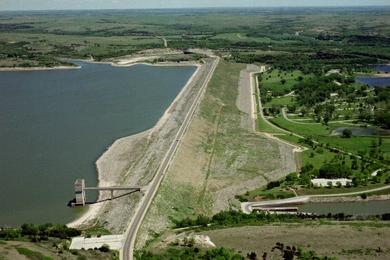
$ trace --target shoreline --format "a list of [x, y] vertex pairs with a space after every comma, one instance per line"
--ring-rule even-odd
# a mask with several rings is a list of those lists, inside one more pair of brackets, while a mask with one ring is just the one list
[[58, 70], [65, 70], [80, 69], [83, 67], [79, 66], [55, 66], [53, 67], [0, 67], [0, 72], [9, 72], [28, 71], [41, 71]]
[[[168, 61], [152, 63], [147, 61], [152, 61], [159, 58], [159, 56], [150, 56], [148, 57], [140, 57], [129, 59], [120, 59], [112, 61], [97, 61], [90, 59], [63, 59], [70, 61], [80, 61], [88, 63], [97, 64], [105, 64], [110, 65], [113, 67], [131, 67], [137, 65], [144, 65], [161, 67], [168, 66], [199, 66], [199, 63], [195, 61], [184, 61], [178, 62]], [[43, 71], [58, 70], [62, 70], [81, 69], [83, 66], [67, 66], [63, 66], [45, 67], [0, 67], [0, 72], [8, 72], [29, 71]]]
[[186, 61], [180, 62], [160, 62], [154, 63], [146, 62], [146, 60], [142, 60], [133, 62], [125, 62], [121, 64], [120, 61], [102, 61], [86, 60], [78, 59], [78, 61], [95, 64], [103, 64], [110, 65], [113, 67], [130, 67], [138, 65], [143, 65], [159, 67], [164, 67], [179, 66], [177, 67], [184, 66], [197, 66], [195, 67], [202, 66], [197, 62]]
[[[122, 142], [128, 139], [134, 140], [145, 135], [149, 133], [151, 129], [118, 139], [117, 139], [102, 153], [96, 161], [95, 165], [97, 176], [97, 187], [105, 187], [113, 184], [108, 181], [103, 180], [101, 173], [101, 168], [100, 164], [104, 161], [105, 157], [109, 155], [115, 149], [120, 146]], [[88, 205], [86, 211], [79, 216], [74, 219], [70, 222], [65, 224], [69, 227], [77, 227], [87, 223], [95, 219], [98, 214], [105, 203], [104, 199], [105, 199], [102, 192], [98, 192], [98, 196], [97, 201], [101, 201], [94, 204]]]
[[[95, 162], [97, 177], [97, 187], [103, 187], [111, 185], [113, 184], [108, 181], [104, 181], [102, 178], [102, 168], [101, 164], [106, 164], [105, 158], [119, 148], [121, 142], [127, 139], [135, 140], [140, 137], [145, 137], [149, 138], [156, 132], [160, 130], [171, 115], [171, 111], [175, 109], [177, 101], [181, 99], [188, 88], [191, 85], [198, 74], [202, 65], [198, 63], [192, 63], [190, 64], [182, 64], [182, 66], [196, 66], [197, 68], [191, 76], [187, 81], [175, 98], [167, 108], [152, 128], [146, 130], [129, 136], [121, 137], [115, 140], [100, 156]], [[90, 221], [94, 220], [104, 206], [105, 202], [102, 202], [90, 205], [89, 205], [87, 210], [81, 215], [77, 217], [73, 220], [65, 225], [69, 227], [78, 227], [88, 223]], [[126, 65], [119, 65], [119, 67], [130, 67], [139, 64], [143, 64], [153, 66], [175, 66], [175, 63], [171, 64], [167, 63], [162, 65], [151, 64], [145, 63], [134, 63]], [[115, 62], [104, 62], [86, 61], [84, 62], [99, 63], [109, 64], [114, 67]], [[104, 199], [102, 192], [99, 192], [98, 201], [100, 201]]]
[[358, 77], [362, 77], [379, 78], [390, 78], [390, 73], [380, 72], [376, 72], [378, 73], [359, 73], [355, 76]]
[[378, 73], [376, 74], [375, 74], [371, 77], [376, 78], [390, 78], [390, 74], [388, 73]]

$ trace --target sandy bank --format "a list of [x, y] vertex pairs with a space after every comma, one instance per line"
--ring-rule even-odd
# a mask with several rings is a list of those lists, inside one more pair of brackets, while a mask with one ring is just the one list
[[382, 78], [388, 78], [390, 77], [390, 73], [383, 72], [380, 72], [376, 73], [359, 73], [358, 72], [357, 77], [365, 77]]
[[62, 70], [75, 69], [79, 69], [82, 67], [80, 66], [56, 66], [54, 67], [4, 67], [0, 68], [0, 71], [8, 72], [17, 71], [38, 71], [55, 70]]
[[[112, 61], [96, 61], [92, 59], [86, 59], [88, 60], [80, 59], [63, 59], [71, 62], [77, 60], [89, 63], [102, 64], [108, 64], [114, 67], [129, 67], [141, 64], [143, 65], [156, 66], [198, 66], [199, 63], [192, 61], [170, 62], [162, 62], [152, 63], [161, 56], [143, 56], [145, 57], [119, 58]], [[52, 67], [0, 67], [0, 71], [8, 72], [17, 71], [38, 71], [55, 70], [78, 69], [82, 69], [82, 66], [56, 66]]]
[[[130, 152], [134, 146], [136, 146], [138, 141], [148, 136], [151, 130], [149, 130], [134, 135], [118, 139], [102, 154], [96, 162], [97, 175], [98, 179], [98, 186], [101, 187], [110, 186], [114, 186], [118, 180], [118, 176], [115, 174], [111, 175], [107, 175], [100, 174], [104, 172], [111, 173], [123, 173], [124, 170], [126, 170], [130, 163], [124, 155]], [[71, 227], [75, 227], [80, 226], [84, 224], [91, 223], [96, 217], [104, 206], [106, 202], [104, 200], [108, 198], [108, 194], [103, 192], [99, 193], [98, 201], [102, 201], [88, 206], [88, 210], [80, 217], [73, 221], [67, 224], [67, 225]]]
[[121, 60], [113, 61], [103, 61], [85, 60], [81, 60], [81, 61], [89, 63], [100, 64], [106, 64], [110, 65], [114, 67], [129, 67], [137, 65], [144, 65], [160, 67], [169, 66], [200, 66], [198, 62], [192, 61], [172, 62], [160, 62], [154, 63], [148, 62], [148, 59], [119, 59]]
[[388, 73], [377, 73], [379, 74], [374, 74], [371, 76], [375, 77], [386, 78], [390, 78], [390, 74]]

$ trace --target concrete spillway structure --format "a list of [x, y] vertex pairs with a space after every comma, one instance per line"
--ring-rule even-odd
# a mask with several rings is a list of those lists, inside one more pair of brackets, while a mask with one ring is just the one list
[[107, 187], [86, 187], [85, 184], [85, 180], [83, 179], [77, 179], [74, 184], [75, 194], [75, 201], [72, 206], [85, 206], [86, 202], [86, 197], [85, 192], [86, 190], [105, 191], [110, 191], [111, 195], [110, 199], [114, 199], [114, 191], [132, 191], [134, 192], [141, 191], [140, 187], [117, 186]]
[[85, 206], [86, 197], [85, 194], [85, 180], [83, 179], [77, 179], [75, 182], [74, 186], [75, 190], [75, 205]]

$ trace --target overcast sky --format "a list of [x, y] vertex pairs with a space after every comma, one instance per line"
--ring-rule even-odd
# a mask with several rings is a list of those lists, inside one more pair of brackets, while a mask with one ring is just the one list
[[214, 7], [251, 7], [256, 6], [260, 7], [283, 6], [356, 6], [379, 5], [390, 5], [390, 0], [0, 0], [0, 10], [35, 10], [58, 9], [122, 9], [145, 8], [169, 8]]

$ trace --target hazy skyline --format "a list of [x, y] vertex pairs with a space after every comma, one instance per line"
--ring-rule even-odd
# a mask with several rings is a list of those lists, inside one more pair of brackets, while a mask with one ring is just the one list
[[385, 5], [390, 5], [390, 0], [362, 0], [358, 1], [354, 0], [291, 0], [275, 0], [271, 1], [259, 0], [216, 0], [212, 1], [208, 0], [0, 0], [0, 10], [49, 10], [72, 9], [131, 9], [154, 8], [191, 8], [214, 7], [271, 7], [286, 6], [290, 7], [299, 6], [362, 6]]

